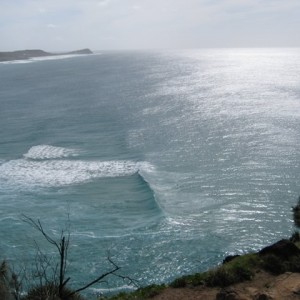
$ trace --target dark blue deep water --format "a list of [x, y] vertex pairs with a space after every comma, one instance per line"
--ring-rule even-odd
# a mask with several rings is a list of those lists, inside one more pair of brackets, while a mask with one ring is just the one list
[[[43, 240], [40, 234], [20, 219], [22, 214], [41, 220], [44, 226], [53, 237], [59, 238], [62, 229], [70, 230], [71, 236], [69, 268], [74, 288], [107, 270], [107, 250], [121, 268], [121, 272], [139, 280], [141, 284], [167, 282], [180, 275], [204, 270], [219, 263], [225, 255], [255, 250], [288, 235], [294, 230], [291, 215], [291, 206], [295, 204], [300, 193], [300, 49], [210, 49], [201, 50], [158, 52], [103, 52], [96, 55], [0, 64], [0, 255], [15, 265], [32, 265], [36, 252], [35, 240], [39, 243], [41, 249], [49, 255], [55, 255], [55, 250]], [[126, 283], [113, 278], [108, 283], [91, 288], [89, 294], [126, 288]]]

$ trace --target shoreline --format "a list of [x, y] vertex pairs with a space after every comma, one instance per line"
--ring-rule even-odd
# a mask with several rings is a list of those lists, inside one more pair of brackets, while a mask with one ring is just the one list
[[298, 232], [295, 232], [290, 239], [284, 239], [264, 248], [257, 252], [241, 255], [229, 256], [225, 258], [222, 264], [205, 272], [179, 277], [169, 284], [156, 285], [152, 285], [141, 288], [133, 292], [123, 292], [113, 296], [101, 297], [99, 300], [171, 300], [188, 300], [192, 299], [219, 300], [246, 300], [255, 299], [278, 300], [286, 299], [295, 300], [300, 298], [300, 237]]
[[90, 49], [86, 48], [84, 49], [69, 52], [55, 53], [46, 52], [46, 51], [38, 49], [30, 50], [22, 50], [7, 52], [0, 52], [0, 62], [6, 62], [15, 61], [26, 60], [34, 58], [52, 57], [66, 55], [82, 55], [93, 54], [93, 53]]

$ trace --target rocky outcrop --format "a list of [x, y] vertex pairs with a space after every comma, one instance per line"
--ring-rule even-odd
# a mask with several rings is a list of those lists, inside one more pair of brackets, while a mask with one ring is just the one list
[[286, 239], [284, 239], [279, 241], [272, 245], [266, 247], [259, 251], [259, 255], [274, 255], [280, 258], [285, 260], [289, 260], [291, 257], [300, 255], [300, 249], [292, 242]]
[[70, 55], [89, 54], [93, 54], [92, 50], [85, 48], [87, 49], [83, 49], [70, 52], [62, 53], [52, 53], [46, 52], [42, 50], [37, 49], [33, 50], [22, 50], [10, 52], [0, 52], [0, 61], [7, 61], [22, 60], [26, 60], [32, 58], [49, 56], [66, 55]]
[[66, 53], [66, 54], [70, 55], [85, 54], [93, 54], [93, 53], [90, 49], [86, 48], [84, 49], [78, 50]]
[[226, 259], [223, 260], [223, 264], [227, 263], [240, 256], [241, 255], [230, 255], [224, 258]]
[[34, 57], [39, 57], [48, 56], [52, 54], [46, 52], [42, 50], [19, 50], [21, 51], [5, 52], [0, 52], [0, 61], [22, 60], [25, 60]]

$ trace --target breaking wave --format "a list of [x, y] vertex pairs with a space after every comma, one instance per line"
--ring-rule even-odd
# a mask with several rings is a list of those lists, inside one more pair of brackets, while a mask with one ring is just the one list
[[10, 160], [0, 164], [0, 181], [10, 184], [16, 184], [23, 187], [25, 186], [54, 187], [83, 183], [98, 178], [126, 176], [132, 175], [138, 172], [143, 165], [148, 165], [147, 163], [124, 160], [98, 161], [82, 160], [74, 158], [80, 154], [76, 150], [61, 147], [57, 147], [46, 145], [39, 145], [31, 148], [21, 159]]
[[72, 156], [76, 156], [80, 153], [74, 149], [70, 149], [61, 147], [57, 147], [49, 145], [37, 145], [39, 146], [35, 146], [31, 147], [27, 153], [23, 155], [25, 158], [38, 160], [48, 159], [63, 158]]

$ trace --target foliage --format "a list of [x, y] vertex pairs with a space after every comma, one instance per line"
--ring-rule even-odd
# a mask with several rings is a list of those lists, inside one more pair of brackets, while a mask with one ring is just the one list
[[296, 206], [292, 207], [293, 213], [294, 224], [298, 227], [300, 227], [300, 196], [298, 199], [298, 202]]
[[61, 300], [59, 299], [68, 300], [83, 300], [83, 298], [79, 295], [75, 293], [74, 295], [73, 291], [72, 291], [65, 288], [61, 291], [60, 291], [58, 286], [55, 285], [51, 283], [43, 286], [38, 286], [31, 289], [28, 293], [22, 300], [45, 300], [43, 299], [52, 300]]
[[212, 270], [207, 273], [207, 277], [205, 281], [208, 286], [216, 286], [225, 287], [235, 283], [246, 281], [251, 279], [254, 275], [255, 270], [258, 266], [259, 262], [258, 256], [255, 254], [245, 254], [247, 255], [240, 256], [227, 263], [226, 263], [214, 270]]
[[298, 242], [300, 242], [300, 235], [299, 231], [294, 231], [294, 233], [292, 235], [289, 240], [297, 245]]
[[[53, 266], [53, 260], [42, 253], [37, 245], [38, 250], [36, 260], [36, 276], [39, 280], [39, 284], [30, 289], [27, 295], [22, 297], [20, 296], [21, 284], [18, 276], [9, 269], [5, 261], [0, 264], [0, 299], [11, 300], [83, 300], [79, 293], [92, 285], [103, 281], [107, 276], [112, 275], [119, 277], [134, 284], [136, 282], [128, 277], [116, 273], [120, 268], [108, 256], [107, 260], [111, 263], [112, 269], [99, 276], [94, 280], [75, 290], [71, 290], [66, 287], [71, 278], [67, 276], [67, 261], [70, 239], [70, 235], [62, 231], [60, 238], [56, 240], [46, 233], [39, 219], [35, 221], [27, 216], [23, 216], [25, 222], [29, 224], [40, 232], [47, 241], [49, 243], [56, 248], [59, 258], [58, 263]], [[169, 286], [173, 288], [183, 288], [187, 286], [196, 286], [205, 285], [211, 287], [224, 287], [251, 279], [257, 270], [262, 269], [274, 274], [281, 274], [285, 272], [300, 272], [300, 256], [297, 252], [289, 251], [282, 257], [276, 253], [266, 254], [260, 255], [262, 252], [232, 257], [221, 265], [206, 272], [183, 276], [174, 280]], [[109, 297], [102, 297], [98, 300], [110, 299], [111, 300], [142, 300], [154, 297], [162, 292], [168, 286], [164, 285], [151, 285], [129, 293], [122, 292], [117, 295]], [[293, 214], [295, 225], [300, 227], [300, 196], [297, 205], [293, 207]], [[289, 240], [300, 249], [300, 233], [296, 230]], [[53, 274], [49, 277], [49, 269]]]
[[141, 288], [133, 292], [129, 293], [122, 292], [114, 296], [106, 298], [100, 298], [99, 300], [109, 299], [110, 300], [142, 300], [151, 298], [156, 296], [160, 294], [166, 287], [165, 285], [156, 285], [154, 284], [149, 286]]
[[203, 273], [197, 273], [193, 275], [184, 276], [173, 281], [169, 286], [176, 288], [176, 287], [191, 286], [207, 285], [208, 286], [217, 286], [224, 287], [234, 283], [241, 282], [246, 280], [250, 280], [254, 274], [254, 269], [258, 266], [259, 262], [258, 256], [255, 254], [247, 254], [235, 258], [231, 261], [220, 266], [216, 268]]
[[21, 289], [21, 284], [19, 281], [19, 276], [14, 272], [10, 269], [6, 261], [2, 261], [0, 265], [0, 299], [11, 300], [9, 299], [18, 300], [20, 299]]
[[176, 279], [172, 282], [170, 284], [171, 287], [176, 288], [180, 288], [186, 286], [199, 286], [205, 284], [205, 280], [207, 276], [207, 272], [203, 273], [196, 273], [192, 275], [187, 275]]
[[186, 278], [182, 277], [175, 279], [174, 281], [170, 283], [170, 286], [174, 288], [183, 288], [187, 286], [187, 282]]
[[282, 259], [275, 255], [271, 254], [270, 254], [263, 257], [262, 264], [263, 269], [273, 274], [278, 275], [287, 272], [299, 272], [300, 270], [300, 256], [292, 256], [287, 259]]
[[39, 285], [34, 287], [29, 291], [27, 297], [23, 300], [57, 300], [61, 299], [66, 300], [80, 300], [79, 292], [83, 291], [95, 284], [105, 282], [104, 280], [110, 275], [115, 276], [127, 281], [130, 284], [136, 285], [136, 281], [127, 276], [122, 275], [116, 272], [121, 268], [108, 256], [107, 259], [111, 265], [111, 269], [103, 273], [93, 280], [75, 290], [70, 290], [66, 287], [71, 278], [67, 276], [67, 262], [70, 239], [70, 233], [66, 234], [62, 231], [59, 239], [57, 240], [51, 237], [44, 229], [42, 224], [39, 219], [36, 221], [31, 218], [24, 215], [23, 220], [41, 233], [48, 243], [56, 248], [59, 257], [58, 262], [53, 264], [53, 260], [43, 253], [37, 245], [38, 251], [36, 261], [36, 276], [39, 282]]
[[5, 261], [3, 261], [0, 266], [0, 299], [12, 299], [11, 295], [10, 290], [9, 278], [7, 265]]

